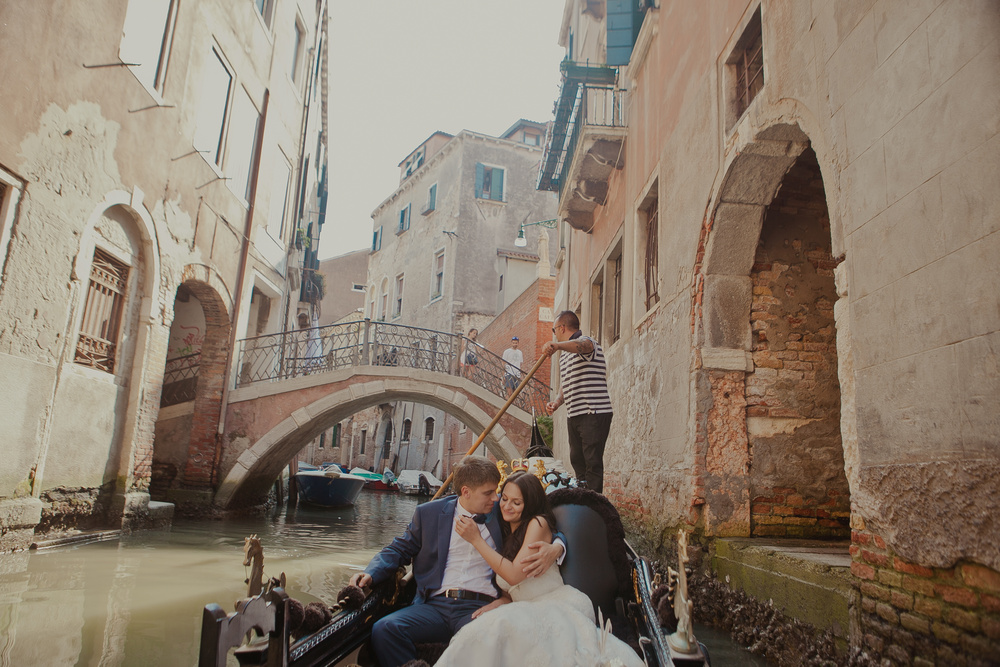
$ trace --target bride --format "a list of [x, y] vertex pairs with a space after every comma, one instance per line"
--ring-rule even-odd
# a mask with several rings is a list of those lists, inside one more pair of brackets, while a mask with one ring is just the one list
[[503, 545], [500, 554], [487, 544], [473, 520], [464, 516], [457, 521], [456, 530], [461, 537], [472, 544], [496, 573], [498, 584], [505, 593], [500, 598], [473, 613], [474, 622], [468, 624], [454, 637], [436, 665], [440, 667], [475, 664], [501, 667], [509, 665], [542, 666], [546, 667], [587, 665], [615, 667], [640, 667], [645, 663], [629, 646], [597, 626], [591, 601], [585, 594], [564, 583], [556, 566], [535, 578], [526, 578], [522, 570], [522, 561], [530, 550], [527, 546], [537, 541], [551, 542], [555, 522], [540, 482], [534, 475], [520, 471], [508, 476], [500, 491], [500, 508], [502, 517]]

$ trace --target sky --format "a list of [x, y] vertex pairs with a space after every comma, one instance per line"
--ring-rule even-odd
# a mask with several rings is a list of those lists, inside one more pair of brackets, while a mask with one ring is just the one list
[[329, 148], [330, 197], [319, 252], [320, 260], [370, 246], [372, 231], [371, 212], [399, 186], [399, 162], [436, 130], [454, 134], [464, 129], [497, 136], [520, 118], [548, 122], [559, 90], [559, 64], [565, 52], [557, 43], [565, 0], [404, 0], [360, 1], [334, 0], [330, 3]]

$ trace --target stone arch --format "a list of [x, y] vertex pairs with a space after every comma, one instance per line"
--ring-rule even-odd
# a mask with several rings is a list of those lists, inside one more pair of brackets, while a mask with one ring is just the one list
[[232, 299], [223, 281], [214, 270], [204, 265], [194, 264], [183, 267], [181, 284], [196, 297], [201, 305], [206, 324], [201, 350], [193, 410], [193, 417], [183, 475], [182, 486], [191, 489], [210, 489], [216, 480], [220, 453], [219, 448], [218, 428], [221, 418], [231, 336]]
[[[702, 234], [703, 261], [696, 265], [695, 304], [696, 339], [700, 361], [696, 382], [701, 409], [697, 417], [696, 454], [705, 473], [704, 489], [696, 499], [707, 533], [721, 535], [788, 534], [782, 517], [761, 515], [787, 500], [804, 503], [810, 507], [781, 507], [779, 512], [795, 513], [795, 522], [808, 515], [817, 527], [825, 511], [824, 527], [813, 532], [818, 535], [825, 529], [840, 535], [847, 527], [849, 509], [840, 497], [816, 514], [821, 499], [802, 499], [796, 490], [783, 486], [781, 493], [764, 496], [755, 492], [766, 457], [753, 458], [752, 445], [760, 435], [754, 417], [764, 415], [773, 421], [786, 418], [786, 441], [805, 441], [807, 428], [798, 428], [815, 422], [791, 411], [765, 410], [760, 414], [760, 378], [774, 371], [767, 348], [751, 311], [758, 313], [766, 286], [761, 285], [755, 264], [765, 241], [761, 233], [777, 195], [794, 167], [808, 160], [822, 173], [808, 135], [787, 116], [756, 132], [731, 154]], [[835, 292], [832, 255], [824, 266], [829, 316], [832, 323]], [[842, 400], [837, 377], [838, 363], [836, 346], [840, 337], [826, 349], [833, 366], [832, 380], [838, 404]], [[839, 411], [826, 417], [827, 431], [834, 430], [840, 455], [848, 445], [840, 442], [841, 418]], [[840, 246], [830, 225], [826, 232], [827, 253]], [[821, 174], [819, 201], [826, 212], [830, 198]], [[847, 496], [843, 457], [833, 475], [839, 475]], [[811, 363], [795, 360], [787, 362], [805, 367]], [[762, 530], [761, 521], [777, 522]], [[773, 300], [779, 303], [784, 296], [778, 295]]]
[[[215, 498], [215, 505], [229, 509], [256, 504], [263, 500], [280, 471], [294, 455], [327, 428], [359, 411], [392, 401], [412, 401], [441, 409], [467, 424], [475, 431], [482, 432], [493, 417], [467, 397], [463, 392], [447, 386], [409, 378], [384, 378], [352, 385], [331, 393], [298, 410], [271, 429], [240, 455], [219, 486]], [[521, 455], [502, 426], [497, 424], [485, 441], [486, 448], [496, 457], [508, 460]]]
[[[156, 230], [152, 217], [144, 205], [142, 191], [136, 188], [131, 193], [124, 190], [112, 190], [94, 207], [81, 235], [79, 252], [74, 259], [72, 277], [74, 281], [86, 285], [89, 280], [95, 249], [101, 243], [99, 227], [111, 210], [111, 219], [126, 224], [135, 237], [135, 256], [138, 279], [134, 295], [138, 302], [133, 321], [129, 366], [125, 371], [128, 388], [123, 392], [122, 425], [111, 446], [105, 477], [115, 481], [110, 516], [122, 519], [122, 526], [130, 526], [133, 519], [139, 517], [148, 498], [145, 494], [148, 487], [152, 454], [153, 413], [143, 409], [143, 397], [158, 392], [158, 380], [149, 376], [147, 371], [160, 300], [161, 265]], [[74, 321], [73, 336], [79, 332], [80, 321]], [[68, 346], [67, 353], [73, 355], [75, 346]], [[82, 304], [77, 317], [82, 317]]]

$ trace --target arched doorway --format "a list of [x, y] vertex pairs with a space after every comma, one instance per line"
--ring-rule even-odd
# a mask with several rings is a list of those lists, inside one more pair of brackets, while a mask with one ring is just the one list
[[704, 261], [697, 266], [695, 309], [700, 358], [698, 375], [699, 409], [696, 439], [698, 456], [704, 456], [704, 491], [694, 499], [708, 534], [821, 538], [849, 536], [850, 498], [841, 436], [837, 346], [834, 306], [837, 300], [829, 214], [820, 166], [805, 134], [795, 125], [776, 125], [763, 131], [732, 160], [711, 218], [703, 233]]
[[150, 494], [155, 499], [167, 499], [171, 489], [210, 489], [216, 481], [219, 457], [217, 433], [221, 411], [230, 333], [229, 309], [216, 288], [202, 280], [186, 275], [186, 279], [177, 289], [174, 304], [174, 318], [171, 325], [161, 398], [161, 409], [156, 429]]
[[754, 370], [747, 374], [745, 386], [749, 465], [751, 536], [818, 537], [849, 538], [850, 500], [840, 430], [840, 389], [837, 374], [836, 330], [833, 309], [837, 298], [833, 273], [837, 263], [832, 256], [830, 228], [821, 172], [812, 148], [806, 148], [783, 178], [777, 194], [765, 213], [751, 272], [752, 294], [750, 321]]

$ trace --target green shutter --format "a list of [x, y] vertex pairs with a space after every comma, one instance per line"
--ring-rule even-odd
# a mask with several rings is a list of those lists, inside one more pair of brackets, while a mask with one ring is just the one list
[[492, 172], [492, 176], [491, 199], [498, 201], [503, 201], [503, 183], [504, 171], [503, 169], [493, 168]]
[[429, 194], [428, 210], [434, 211], [436, 207], [436, 194], [437, 184], [433, 184], [430, 189]]
[[481, 198], [482, 194], [484, 175], [484, 166], [480, 163], [476, 163], [476, 170], [475, 193], [476, 198]]

